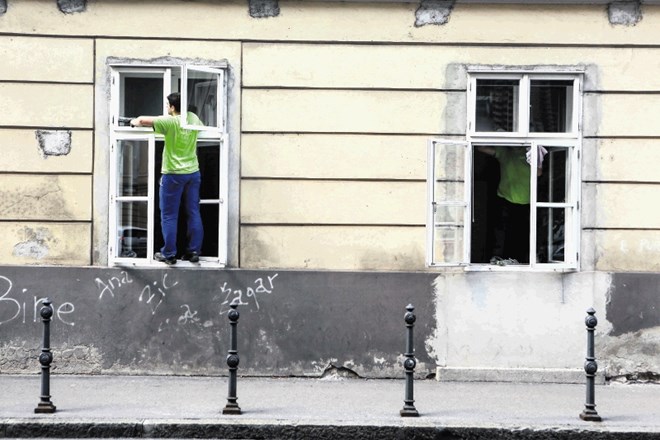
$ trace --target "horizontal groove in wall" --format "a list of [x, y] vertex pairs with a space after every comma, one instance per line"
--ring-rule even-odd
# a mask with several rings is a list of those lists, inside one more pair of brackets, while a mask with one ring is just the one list
[[181, 41], [200, 42], [228, 42], [264, 44], [262, 43], [281, 44], [314, 45], [345, 45], [378, 46], [386, 45], [395, 46], [418, 46], [459, 47], [463, 46], [472, 47], [504, 47], [523, 48], [527, 47], [534, 48], [599, 48], [626, 49], [635, 48], [660, 49], [660, 44], [654, 44], [642, 43], [638, 44], [596, 43], [510, 43], [494, 42], [490, 43], [484, 42], [462, 42], [394, 41], [352, 40], [320, 40], [276, 39], [226, 38], [172, 37], [130, 35], [72, 34], [67, 35], [35, 33], [31, 34], [11, 32], [0, 32], [0, 36], [47, 38], [78, 39], [119, 40]]
[[[376, 91], [389, 92], [408, 92], [431, 93], [465, 93], [468, 91], [464, 88], [456, 89], [434, 88], [417, 88], [413, 87], [407, 88], [403, 87], [356, 87], [334, 86], [292, 86], [270, 85], [262, 85], [258, 86], [243, 86], [241, 90], [284, 90], [307, 91], [361, 91], [372, 92]], [[660, 90], [599, 90], [583, 90], [583, 94], [614, 95], [660, 95]]]
[[56, 85], [88, 85], [93, 86], [95, 82], [91, 82], [61, 81], [52, 81], [30, 80], [4, 80], [0, 79], [0, 84], [4, 83], [23, 84], [33, 84]]
[[640, 140], [648, 139], [652, 140], [656, 139], [660, 140], [660, 136], [639, 136], [623, 135], [619, 136], [615, 135], [601, 136], [594, 135], [592, 136], [584, 136], [583, 139], [607, 140], [609, 139], [618, 140], [623, 140], [628, 139], [633, 140], [642, 139]]
[[335, 181], [344, 182], [403, 182], [407, 183], [412, 182], [426, 182], [426, 179], [410, 178], [411, 179], [397, 178], [370, 178], [348, 177], [345, 178], [341, 177], [292, 177], [288, 176], [284, 177], [274, 176], [242, 176], [240, 180], [260, 181], [264, 181], [268, 180], [273, 181], [315, 181], [324, 182], [326, 181], [331, 182]]
[[5, 125], [0, 125], [0, 129], [5, 129], [28, 130], [61, 130], [82, 131], [86, 131], [93, 132], [95, 128], [84, 127], [80, 127], [48, 126], [27, 126]]
[[44, 176], [89, 176], [93, 175], [93, 171], [86, 172], [58, 171], [53, 172], [47, 171], [4, 171], [0, 170], [0, 175], [21, 175]]
[[582, 183], [589, 184], [595, 184], [618, 185], [660, 185], [660, 181], [637, 181], [625, 180], [620, 181], [608, 180], [603, 180], [599, 181], [595, 180], [583, 180]]
[[584, 90], [583, 92], [586, 94], [592, 94], [615, 95], [660, 95], [660, 91], [656, 90], [650, 90], [646, 91], [642, 90]]
[[364, 91], [371, 92], [375, 91], [394, 92], [408, 92], [431, 93], [465, 93], [467, 89], [450, 89], [428, 88], [402, 88], [370, 87], [332, 87], [310, 86], [281, 86], [277, 85], [269, 86], [243, 86], [242, 90], [293, 90], [298, 91], [302, 90], [317, 91]]
[[240, 227], [364, 227], [375, 228], [373, 227], [382, 228], [423, 228], [427, 226], [424, 224], [375, 224], [359, 223], [361, 224], [353, 223], [255, 223], [241, 222]]
[[5, 223], [38, 223], [61, 224], [92, 224], [94, 220], [69, 220], [41, 219], [0, 219], [0, 224]]
[[660, 228], [633, 228], [611, 227], [583, 227], [581, 231], [660, 231]]
[[347, 135], [345, 136], [353, 135], [376, 136], [424, 136], [436, 138], [439, 137], [454, 137], [465, 136], [465, 134], [445, 133], [422, 133], [418, 132], [412, 133], [399, 133], [377, 132], [334, 132], [302, 131], [245, 131], [245, 130], [240, 133], [243, 135], [257, 134], [262, 135]]

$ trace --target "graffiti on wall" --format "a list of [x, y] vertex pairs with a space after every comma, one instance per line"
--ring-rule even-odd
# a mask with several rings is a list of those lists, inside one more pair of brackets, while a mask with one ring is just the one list
[[[177, 292], [183, 290], [183, 284], [170, 272], [163, 272], [148, 280], [138, 280], [127, 271], [123, 270], [109, 277], [98, 276], [93, 279], [93, 286], [98, 303], [107, 303], [117, 301], [125, 307], [127, 298], [139, 308], [152, 317], [158, 315], [165, 303], [169, 303], [168, 308], [169, 314], [174, 310], [177, 316], [173, 319], [163, 317], [158, 329], [160, 331], [172, 321], [181, 326], [192, 324], [213, 325], [209, 320], [202, 322], [198, 311], [187, 301], [177, 302]], [[41, 320], [39, 311], [46, 296], [33, 294], [26, 288], [22, 288], [8, 277], [0, 274], [0, 325], [33, 323]], [[274, 294], [277, 272], [255, 278], [246, 283], [233, 285], [227, 281], [220, 281], [217, 287], [218, 295], [222, 300], [214, 314], [220, 316], [228, 313], [230, 305], [234, 302], [240, 306], [249, 306], [252, 311], [261, 310], [264, 295]], [[53, 319], [69, 326], [74, 326], [77, 310], [74, 301], [70, 300], [59, 304], [53, 304], [54, 310]]]
[[[26, 324], [30, 322], [36, 322], [41, 320], [40, 313], [40, 306], [46, 298], [28, 293], [28, 289], [16, 287], [10, 278], [0, 275], [0, 325], [12, 323], [17, 323]], [[70, 302], [64, 302], [54, 307], [53, 319], [69, 326], [75, 326], [71, 316], [75, 311], [75, 305]], [[28, 296], [29, 300], [24, 299]]]

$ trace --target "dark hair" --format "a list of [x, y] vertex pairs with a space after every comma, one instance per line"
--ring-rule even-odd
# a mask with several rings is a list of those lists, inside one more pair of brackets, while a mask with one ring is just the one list
[[167, 96], [167, 101], [168, 99], [169, 104], [175, 108], [176, 112], [180, 113], [181, 104], [180, 103], [180, 93], [176, 92], [175, 92]]

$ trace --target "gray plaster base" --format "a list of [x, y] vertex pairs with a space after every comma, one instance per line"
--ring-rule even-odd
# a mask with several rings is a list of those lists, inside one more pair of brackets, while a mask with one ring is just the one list
[[[436, 371], [436, 380], [443, 382], [497, 382], [520, 383], [552, 383], [575, 384], [585, 383], [585, 374], [584, 370], [578, 369], [552, 369], [522, 368], [511, 369], [481, 368], [438, 367]], [[596, 376], [596, 384], [601, 385], [605, 384], [605, 374], [599, 371]]]

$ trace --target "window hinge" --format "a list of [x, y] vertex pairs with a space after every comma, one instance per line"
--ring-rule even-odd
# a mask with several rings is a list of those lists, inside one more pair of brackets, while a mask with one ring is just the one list
[[576, 209], [579, 210], [580, 208], [580, 203], [578, 200], [576, 203]]

